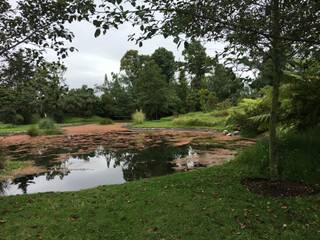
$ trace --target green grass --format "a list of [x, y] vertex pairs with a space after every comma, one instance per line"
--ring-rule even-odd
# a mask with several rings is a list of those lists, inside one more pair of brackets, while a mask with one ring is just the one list
[[14, 134], [19, 133], [26, 133], [30, 127], [35, 126], [34, 124], [24, 125], [20, 125], [6, 124], [0, 123], [0, 135]]
[[177, 116], [178, 117], [169, 117], [163, 118], [159, 120], [153, 121], [147, 121], [142, 124], [134, 124], [133, 127], [144, 128], [210, 128], [220, 130], [231, 128], [226, 123], [231, 110], [231, 108], [227, 110], [217, 110], [210, 112], [206, 113], [200, 112], [195, 112]]
[[[36, 125], [38, 124], [17, 125], [0, 123], [0, 135], [18, 134], [23, 133], [27, 133], [30, 128], [38, 126]], [[92, 123], [99, 124], [105, 119], [97, 116], [93, 116], [95, 117], [85, 118], [77, 118], [79, 117], [66, 118], [63, 124], [58, 124], [56, 125], [60, 127], [69, 126], [73, 126], [87, 124], [94, 124]]]
[[[313, 129], [310, 129], [304, 132], [298, 133], [287, 133], [280, 138], [279, 156], [279, 162], [280, 178], [287, 180], [298, 181], [310, 183], [320, 183], [320, 128]], [[262, 139], [253, 146], [246, 149], [239, 154], [238, 159], [240, 162], [262, 175], [267, 176], [268, 170], [269, 149], [267, 139]]]
[[275, 198], [260, 196], [249, 192], [240, 183], [242, 178], [252, 174], [236, 163], [231, 163], [226, 165], [140, 181], [120, 185], [99, 187], [95, 189], [66, 193], [52, 193], [7, 197], [0, 197], [0, 239], [110, 239], [115, 240], [132, 239], [180, 239], [189, 240], [228, 239], [232, 240], [243, 239], [247, 240], [258, 239], [318, 240], [320, 221], [320, 207], [319, 196], [287, 198]]

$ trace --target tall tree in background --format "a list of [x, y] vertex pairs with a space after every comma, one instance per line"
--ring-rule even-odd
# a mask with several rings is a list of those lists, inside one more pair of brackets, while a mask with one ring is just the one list
[[191, 76], [191, 85], [194, 90], [200, 90], [202, 85], [202, 82], [211, 65], [210, 59], [207, 55], [206, 50], [199, 41], [194, 41], [194, 40], [189, 44], [187, 44], [183, 52], [183, 55], [185, 59], [185, 62], [186, 68]]
[[155, 50], [155, 51], [151, 56], [151, 57], [154, 61], [160, 68], [163, 75], [166, 76], [168, 84], [174, 80], [174, 76], [176, 69], [175, 57], [174, 56], [172, 52], [164, 48], [159, 48]]
[[[225, 50], [237, 60], [244, 58], [260, 62], [267, 57], [272, 63], [272, 85], [273, 89], [272, 106], [269, 131], [270, 135], [269, 165], [271, 179], [277, 179], [279, 175], [279, 163], [277, 137], [277, 122], [279, 99], [279, 87], [281, 82], [286, 61], [292, 57], [301, 56], [312, 56], [319, 57], [320, 41], [320, 5], [318, 0], [306, 0], [302, 1], [286, 0], [276, 0], [240, 1], [236, 0], [220, 1], [194, 0], [190, 1], [178, 0], [144, 0], [138, 1], [134, 0], [124, 1], [120, 0], [112, 1], [105, 0], [106, 5], [102, 6], [101, 14], [95, 24], [99, 30], [105, 26], [116, 26], [130, 20], [135, 25], [141, 25], [142, 36], [131, 35], [130, 39], [139, 42], [159, 34], [166, 36], [173, 36], [176, 43], [181, 42], [179, 37], [194, 38], [204, 38], [208, 40], [220, 40], [229, 44]], [[114, 4], [118, 7], [109, 7]], [[128, 4], [132, 3], [129, 9]]]
[[161, 68], [152, 60], [151, 60], [145, 64], [139, 75], [138, 86], [138, 104], [147, 115], [150, 119], [157, 119], [161, 117], [161, 114], [167, 112], [169, 105], [168, 98], [167, 93], [168, 95], [168, 90], [167, 86], [166, 76], [162, 74]]

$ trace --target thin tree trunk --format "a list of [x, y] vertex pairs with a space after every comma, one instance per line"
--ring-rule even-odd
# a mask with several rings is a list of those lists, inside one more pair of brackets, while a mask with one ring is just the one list
[[277, 125], [278, 120], [279, 98], [279, 91], [282, 74], [281, 46], [280, 39], [280, 11], [279, 0], [273, 0], [272, 3], [272, 51], [273, 73], [273, 79], [272, 83], [273, 87], [272, 94], [272, 103], [271, 112], [269, 134], [270, 132], [269, 153], [269, 166], [270, 176], [273, 181], [279, 178], [279, 159], [278, 148]]

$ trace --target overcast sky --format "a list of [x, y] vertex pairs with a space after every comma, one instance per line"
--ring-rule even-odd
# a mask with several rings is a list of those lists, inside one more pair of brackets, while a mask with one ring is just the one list
[[[104, 36], [97, 38], [94, 37], [95, 28], [89, 23], [85, 22], [80, 23], [72, 23], [68, 28], [74, 32], [75, 36], [72, 45], [77, 48], [79, 52], [70, 53], [68, 58], [64, 62], [68, 69], [65, 75], [66, 83], [72, 88], [77, 88], [85, 84], [92, 87], [96, 84], [102, 84], [104, 80], [104, 75], [108, 73], [109, 77], [111, 72], [119, 72], [120, 60], [122, 57], [128, 50], [133, 49], [139, 50], [143, 54], [152, 54], [158, 47], [164, 47], [174, 53], [177, 60], [181, 59], [182, 46], [179, 50], [171, 39], [165, 39], [160, 36], [144, 42], [144, 44], [141, 48], [128, 40], [128, 35], [135, 30], [129, 25], [123, 25], [117, 30], [111, 30]], [[221, 44], [209, 44], [206, 46], [209, 54], [214, 55], [215, 51], [219, 51], [223, 48]], [[51, 60], [55, 60], [55, 55], [49, 54], [48, 59]]]

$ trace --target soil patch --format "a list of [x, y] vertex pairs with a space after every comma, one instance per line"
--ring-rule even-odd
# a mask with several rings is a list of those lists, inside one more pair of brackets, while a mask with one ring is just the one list
[[242, 181], [243, 185], [250, 191], [254, 193], [266, 196], [279, 197], [292, 197], [301, 196], [314, 195], [320, 193], [320, 189], [319, 186], [314, 186], [301, 183], [286, 181], [272, 181], [268, 179], [260, 178], [247, 178]]

